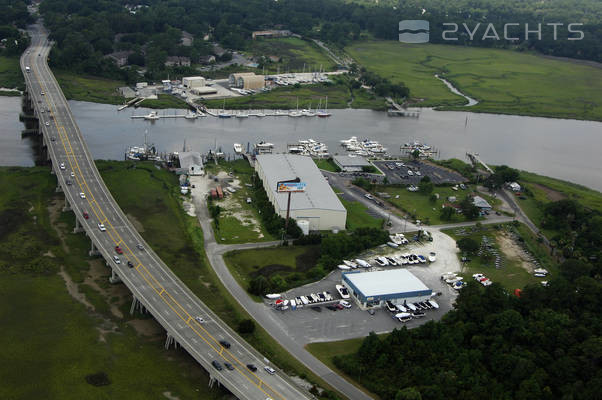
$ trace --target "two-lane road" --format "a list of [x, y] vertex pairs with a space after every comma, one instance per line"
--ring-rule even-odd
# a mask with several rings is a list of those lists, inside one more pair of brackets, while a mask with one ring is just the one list
[[[35, 25], [30, 31], [32, 38], [31, 44], [21, 59], [21, 67], [24, 73], [28, 91], [46, 141], [54, 172], [69, 204], [83, 228], [107, 263], [127, 286], [133, 294], [179, 344], [184, 348], [215, 378], [239, 399], [308, 399], [313, 397], [299, 387], [287, 376], [279, 371], [274, 374], [265, 372], [266, 360], [225, 324], [186, 287], [148, 246], [130, 223], [109, 192], [100, 176], [62, 92], [47, 64], [47, 57], [51, 47], [42, 26]], [[232, 367], [218, 370], [211, 365], [216, 360], [223, 366], [228, 362]], [[246, 364], [254, 364], [258, 369], [252, 372]], [[118, 254], [116, 246], [121, 249], [122, 254]], [[226, 340], [231, 346], [223, 345]]]

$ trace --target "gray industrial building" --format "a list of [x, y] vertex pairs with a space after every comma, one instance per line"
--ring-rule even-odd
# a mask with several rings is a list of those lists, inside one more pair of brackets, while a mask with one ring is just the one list
[[336, 155], [332, 157], [334, 162], [343, 172], [362, 172], [363, 168], [371, 165], [364, 157], [358, 156], [353, 157], [346, 155]]
[[276, 192], [277, 182], [298, 178], [306, 184], [305, 192], [291, 193], [290, 217], [298, 221], [302, 220], [309, 221], [309, 230], [345, 230], [347, 211], [341, 202], [310, 157], [290, 154], [264, 154], [256, 156], [255, 170], [262, 181], [268, 197], [280, 216], [286, 217], [288, 194]]
[[204, 175], [204, 169], [202, 160], [201, 156], [199, 152], [181, 152], [178, 154], [180, 165], [180, 172], [189, 175]]
[[384, 305], [387, 300], [395, 304], [404, 304], [404, 302], [411, 302], [422, 301], [430, 298], [432, 291], [418, 278], [406, 269], [394, 269], [390, 270], [369, 272], [349, 272], [343, 273], [342, 279], [342, 283], [349, 291], [352, 297], [358, 304], [363, 309], [370, 307], [380, 307]]

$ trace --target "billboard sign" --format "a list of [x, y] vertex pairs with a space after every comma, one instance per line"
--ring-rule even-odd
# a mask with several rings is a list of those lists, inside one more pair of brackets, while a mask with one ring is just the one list
[[305, 191], [306, 183], [302, 182], [279, 182], [277, 186], [277, 192], [281, 193], [282, 192], [303, 192]]

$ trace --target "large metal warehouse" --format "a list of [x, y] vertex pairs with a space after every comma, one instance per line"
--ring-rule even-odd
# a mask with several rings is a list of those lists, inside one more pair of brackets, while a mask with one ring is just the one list
[[403, 304], [405, 302], [411, 302], [422, 301], [430, 298], [432, 291], [418, 278], [406, 269], [393, 269], [391, 270], [369, 272], [349, 272], [343, 273], [342, 282], [347, 288], [354, 299], [358, 304], [362, 308], [383, 306], [387, 300], [395, 304]]
[[255, 170], [262, 181], [268, 197], [275, 208], [276, 212], [284, 218], [286, 218], [288, 194], [276, 192], [277, 182], [298, 178], [307, 185], [305, 191], [291, 194], [290, 217], [298, 221], [303, 220], [309, 221], [309, 230], [345, 230], [347, 211], [341, 202], [310, 157], [290, 154], [264, 154], [256, 156]]

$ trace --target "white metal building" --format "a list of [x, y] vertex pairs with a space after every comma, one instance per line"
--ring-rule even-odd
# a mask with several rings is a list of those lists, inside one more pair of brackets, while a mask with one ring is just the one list
[[358, 304], [362, 308], [383, 306], [387, 300], [395, 304], [404, 304], [404, 302], [410, 302], [423, 301], [430, 298], [432, 291], [418, 278], [406, 269], [393, 269], [389, 270], [368, 272], [347, 272], [342, 274], [342, 284], [347, 287], [352, 297]]
[[186, 173], [189, 175], [204, 175], [204, 171], [202, 159], [199, 152], [180, 152], [178, 156], [179, 156], [180, 166], [182, 170], [187, 171]]
[[256, 156], [255, 170], [262, 181], [267, 194], [277, 213], [286, 218], [288, 194], [276, 192], [277, 182], [298, 178], [306, 184], [305, 192], [291, 193], [290, 217], [296, 220], [308, 220], [310, 230], [331, 230], [336, 229], [345, 230], [347, 211], [310, 157], [290, 154], [264, 154]]
[[182, 78], [182, 82], [183, 86], [189, 89], [203, 87], [205, 86], [205, 78], [204, 78], [200, 76], [194, 76], [192, 77], [184, 77]]
[[332, 157], [334, 162], [343, 172], [361, 172], [363, 169], [363, 167], [367, 167], [371, 165], [364, 157], [359, 156], [353, 157], [346, 155], [336, 155]]
[[474, 196], [473, 199], [473, 204], [480, 209], [490, 211], [492, 208], [492, 206], [483, 198], [479, 196]]

